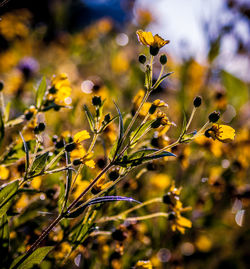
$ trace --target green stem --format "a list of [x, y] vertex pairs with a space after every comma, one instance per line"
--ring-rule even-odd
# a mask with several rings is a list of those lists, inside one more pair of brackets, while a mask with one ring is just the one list
[[194, 107], [192, 111], [191, 115], [185, 129], [185, 133], [187, 131], [192, 121], [194, 115], [196, 111], [196, 107]]
[[162, 202], [162, 198], [160, 197], [156, 197], [158, 198], [154, 198], [150, 200], [146, 201], [143, 203], [137, 205], [127, 210], [122, 212], [117, 215], [114, 216], [101, 218], [101, 219], [97, 221], [99, 222], [103, 222], [119, 219], [125, 219], [125, 216], [133, 211], [134, 211], [140, 208], [150, 204], [158, 202]]

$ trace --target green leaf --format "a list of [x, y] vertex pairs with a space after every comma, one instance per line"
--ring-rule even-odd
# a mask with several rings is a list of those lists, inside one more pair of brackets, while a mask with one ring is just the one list
[[46, 152], [42, 154], [38, 156], [37, 156], [32, 165], [30, 169], [29, 174], [33, 175], [34, 174], [36, 173], [37, 174], [41, 173], [44, 169], [45, 168], [47, 159], [49, 155], [49, 152]]
[[150, 156], [146, 156], [148, 155], [158, 151], [158, 149], [143, 149], [134, 153], [128, 157], [126, 156], [122, 159], [117, 161], [116, 164], [121, 166], [124, 167], [128, 167], [128, 166], [132, 167], [143, 164], [144, 163], [157, 159], [171, 156], [176, 157], [176, 155], [170, 152], [164, 151], [159, 154], [152, 155]]
[[11, 205], [13, 199], [15, 195], [18, 188], [19, 182], [18, 180], [15, 181], [10, 183], [6, 185], [1, 187], [0, 192], [0, 218], [5, 214]]
[[122, 201], [126, 201], [131, 202], [140, 203], [139, 201], [135, 200], [132, 198], [125, 197], [121, 196], [105, 196], [101, 197], [95, 198], [91, 200], [87, 203], [82, 206], [81, 206], [66, 216], [68, 218], [75, 218], [82, 214], [83, 212], [88, 206], [104, 202], [109, 202]]
[[[72, 250], [76, 249], [79, 244], [82, 244], [89, 234], [93, 231], [94, 227], [94, 224], [92, 223], [85, 222], [87, 223], [85, 223], [81, 221], [79, 223], [74, 226], [71, 230], [72, 230], [72, 232], [69, 239], [71, 244], [73, 245], [73, 246]], [[90, 217], [91, 219], [91, 216]]]
[[[7, 164], [15, 162], [19, 160], [25, 156], [25, 153], [24, 148], [22, 143], [19, 143], [16, 145], [11, 149], [9, 151], [4, 158], [3, 162], [1, 163], [6, 164]], [[36, 140], [29, 140], [31, 141], [26, 141], [26, 143], [28, 147], [29, 151], [33, 151], [35, 147], [36, 142], [34, 141]]]
[[25, 152], [26, 156], [25, 168], [25, 172], [26, 172], [25, 174], [26, 176], [29, 168], [29, 151], [28, 146], [22, 134], [20, 133], [22, 132], [19, 133], [23, 142]]
[[4, 116], [4, 120], [5, 124], [7, 121], [8, 123], [10, 110], [11, 104], [11, 102], [8, 102], [5, 108]]
[[9, 229], [7, 216], [5, 213], [0, 219], [0, 246], [1, 254], [4, 254], [4, 252], [8, 252], [9, 242]]
[[249, 90], [247, 84], [235, 76], [223, 70], [221, 74], [223, 83], [226, 89], [229, 102], [231, 104], [237, 109], [238, 109], [249, 100]]
[[84, 105], [83, 107], [86, 114], [87, 119], [91, 130], [93, 132], [95, 132], [95, 122], [93, 116], [89, 110], [87, 106], [88, 105]]
[[112, 148], [110, 152], [109, 157], [111, 160], [116, 156], [121, 146], [124, 133], [124, 129], [123, 118], [119, 108], [115, 102], [114, 103], [115, 105], [118, 113], [119, 119], [119, 137], [117, 141]]
[[3, 140], [4, 136], [4, 134], [5, 134], [4, 123], [1, 112], [0, 113], [0, 147]]
[[37, 109], [40, 109], [42, 105], [44, 96], [46, 91], [46, 81], [45, 77], [43, 77], [38, 87], [36, 94], [35, 100]]
[[151, 129], [151, 125], [155, 120], [156, 119], [148, 121], [147, 122], [140, 126], [134, 131], [130, 134], [130, 139], [131, 147], [132, 147], [139, 141], [141, 137], [145, 134]]
[[156, 81], [158, 82], [153, 86], [153, 90], [158, 88], [159, 85], [169, 76], [175, 72], [170, 72], [162, 76], [159, 80], [160, 81]]
[[24, 256], [24, 255], [21, 256], [15, 259], [11, 265], [10, 269], [14, 268], [21, 269], [29, 269], [33, 268], [34, 265], [36, 265], [40, 264], [47, 255], [53, 248], [52, 246], [47, 246], [49, 247], [42, 247], [37, 249], [25, 260], [20, 264], [18, 264]]

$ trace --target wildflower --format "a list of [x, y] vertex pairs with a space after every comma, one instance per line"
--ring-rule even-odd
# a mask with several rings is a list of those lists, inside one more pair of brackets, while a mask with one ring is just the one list
[[167, 194], [163, 196], [163, 202], [168, 205], [171, 211], [168, 218], [170, 222], [172, 231], [176, 231], [177, 230], [183, 234], [184, 234], [185, 230], [185, 228], [191, 228], [192, 226], [192, 222], [186, 218], [180, 215], [182, 214], [180, 213], [191, 209], [189, 207], [183, 208], [182, 202], [179, 200], [179, 196], [181, 191], [181, 188], [176, 188], [174, 182], [173, 182]]
[[73, 140], [76, 144], [77, 144], [85, 140], [90, 138], [90, 137], [89, 133], [85, 130], [84, 130], [82, 131], [81, 131], [75, 134]]
[[151, 262], [149, 261], [143, 261], [141, 260], [137, 262], [135, 266], [136, 269], [152, 269], [153, 267]]
[[71, 95], [71, 92], [72, 90], [70, 86], [70, 83], [66, 74], [63, 73], [59, 75], [53, 77], [51, 81], [52, 88], [50, 89], [50, 93], [48, 97], [49, 100], [53, 100], [55, 104], [64, 106], [66, 105], [65, 100], [67, 98]]
[[4, 166], [0, 166], [0, 179], [2, 180], [6, 180], [9, 176], [9, 170]]
[[157, 34], [153, 36], [151, 32], [146, 32], [142, 30], [138, 30], [136, 33], [140, 42], [144, 45], [160, 49], [161, 48], [170, 42], [169, 40], [165, 40]]
[[154, 114], [157, 108], [160, 107], [167, 107], [168, 105], [163, 101], [159, 99], [158, 99], [154, 101], [151, 106], [149, 110], [150, 115], [151, 114]]
[[66, 145], [65, 150], [71, 152], [71, 158], [76, 159], [78, 159], [73, 162], [75, 164], [73, 165], [78, 165], [81, 163], [91, 168], [93, 168], [95, 167], [95, 163], [93, 159], [92, 161], [93, 154], [89, 152], [88, 154], [81, 143], [83, 141], [90, 138], [90, 136], [86, 129], [75, 134], [73, 138], [73, 142]]
[[205, 135], [214, 139], [216, 139], [220, 141], [221, 142], [228, 143], [226, 142], [231, 142], [234, 140], [235, 134], [235, 130], [231, 127], [227, 125], [225, 125], [213, 124], [213, 126], [205, 132]]
[[176, 212], [174, 213], [170, 213], [169, 218], [169, 219], [171, 222], [171, 228], [174, 233], [177, 230], [183, 234], [184, 234], [185, 230], [185, 228], [191, 228], [192, 226], [192, 222], [186, 218], [181, 216], [180, 212]]

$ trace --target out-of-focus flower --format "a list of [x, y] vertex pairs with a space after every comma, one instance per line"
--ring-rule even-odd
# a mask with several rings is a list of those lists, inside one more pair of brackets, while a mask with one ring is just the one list
[[70, 83], [66, 74], [64, 73], [61, 74], [56, 76], [55, 76], [52, 78], [51, 83], [52, 87], [48, 96], [48, 99], [52, 101], [53, 100], [55, 104], [60, 105], [64, 105], [62, 106], [68, 105], [65, 103], [65, 99], [69, 97], [70, 97], [72, 89], [71, 88]]
[[234, 139], [235, 135], [235, 131], [231, 126], [225, 125], [213, 124], [213, 126], [208, 130], [206, 132], [207, 135], [213, 137], [211, 138], [216, 139], [220, 141], [221, 142], [227, 143], [228, 142], [232, 142]]
[[149, 261], [143, 261], [141, 260], [137, 262], [135, 266], [136, 269], [152, 269], [153, 267], [152, 268], [152, 263]]
[[170, 211], [168, 220], [169, 219], [172, 231], [176, 231], [177, 230], [183, 234], [184, 234], [186, 228], [191, 228], [192, 226], [192, 222], [188, 219], [182, 216], [181, 217], [181, 212], [187, 211], [191, 209], [190, 207], [183, 208], [182, 202], [180, 201], [179, 197], [181, 190], [181, 188], [176, 188], [174, 183], [173, 181], [171, 188], [170, 188], [168, 193], [163, 197], [163, 202], [168, 205], [171, 211]]
[[195, 244], [199, 251], [203, 252], [207, 252], [210, 251], [210, 250], [212, 246], [212, 242], [207, 236], [203, 235], [202, 235], [198, 237], [195, 243]]
[[2, 34], [9, 42], [17, 37], [24, 37], [28, 36], [29, 32], [29, 24], [31, 17], [31, 15], [28, 10], [24, 9], [20, 9], [22, 10], [18, 10], [8, 13], [4, 14], [1, 18], [0, 29], [0, 34]]
[[113, 58], [111, 64], [112, 70], [116, 73], [121, 74], [119, 73], [123, 73], [128, 70], [129, 66], [129, 63], [127, 59], [128, 59], [127, 54], [126, 56], [124, 52], [118, 52]]
[[9, 170], [4, 166], [0, 166], [0, 179], [2, 180], [6, 180], [8, 178], [9, 174]]
[[24, 57], [19, 63], [18, 67], [22, 72], [25, 78], [28, 79], [37, 72], [39, 68], [39, 64], [38, 63], [34, 58], [30, 57]]
[[144, 45], [149, 46], [160, 49], [161, 48], [170, 42], [169, 40], [165, 40], [157, 34], [153, 36], [151, 32], [146, 32], [142, 30], [138, 30], [136, 33], [138, 37], [138, 40]]
[[177, 230], [183, 234], [185, 233], [185, 229], [187, 228], [191, 228], [192, 226], [192, 222], [188, 219], [184, 217], [181, 216], [180, 212], [176, 212], [175, 214], [171, 214], [169, 215], [174, 217], [171, 218], [170, 216], [171, 223], [171, 230], [175, 232]]

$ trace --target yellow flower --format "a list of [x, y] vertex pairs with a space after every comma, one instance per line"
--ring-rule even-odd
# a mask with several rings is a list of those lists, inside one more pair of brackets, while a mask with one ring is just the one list
[[62, 74], [55, 76], [52, 78], [51, 83], [52, 88], [48, 97], [49, 100], [53, 100], [55, 104], [59, 105], [63, 105], [63, 106], [67, 105], [65, 102], [66, 98], [68, 98], [71, 94], [72, 88], [71, 90], [70, 83], [66, 74], [62, 73]]
[[169, 40], [165, 40], [157, 34], [153, 36], [151, 32], [146, 32], [142, 30], [138, 30], [136, 33], [140, 42], [144, 45], [153, 47], [161, 49], [159, 48], [161, 48], [170, 42]]
[[2, 180], [6, 180], [9, 176], [9, 170], [4, 166], [0, 166], [0, 179]]
[[214, 139], [216, 139], [220, 141], [221, 142], [228, 143], [226, 142], [231, 142], [234, 140], [235, 134], [235, 130], [231, 127], [227, 125], [225, 125], [213, 124], [212, 128], [208, 130], [207, 131], [208, 135], [209, 135]]
[[75, 134], [73, 140], [76, 144], [77, 144], [85, 140], [90, 138], [90, 137], [89, 133], [85, 130], [84, 130], [82, 131], [81, 131]]
[[172, 231], [176, 231], [177, 230], [183, 234], [184, 234], [185, 230], [185, 228], [191, 228], [192, 226], [192, 222], [186, 218], [181, 216], [179, 212], [177, 212], [177, 214], [175, 216], [174, 220], [172, 220], [172, 222], [171, 227]]
[[153, 267], [151, 262], [149, 261], [143, 261], [141, 260], [137, 262], [135, 266], [136, 269], [144, 269], [142, 268], [147, 269], [152, 269]]

